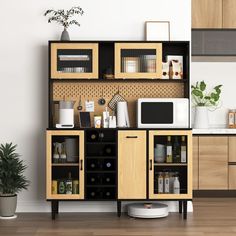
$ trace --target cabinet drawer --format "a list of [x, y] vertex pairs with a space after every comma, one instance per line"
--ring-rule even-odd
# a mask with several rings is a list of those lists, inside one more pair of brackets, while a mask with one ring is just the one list
[[236, 190], [236, 165], [229, 165], [229, 190]]

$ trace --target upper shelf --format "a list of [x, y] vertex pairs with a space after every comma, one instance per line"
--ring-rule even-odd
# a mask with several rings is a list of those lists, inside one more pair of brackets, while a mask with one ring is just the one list
[[50, 79], [65, 79], [72, 80], [93, 79], [106, 79], [106, 81], [117, 80], [123, 81], [127, 79], [136, 80], [144, 80], [149, 79], [156, 82], [163, 82], [165, 78], [165, 82], [184, 82], [189, 80], [189, 42], [152, 42], [148, 41], [142, 42], [138, 41], [132, 42], [115, 42], [111, 41], [93, 42], [80, 42], [76, 41], [64, 42], [52, 41], [49, 42], [50, 48], [49, 56], [50, 66], [50, 71], [49, 75]]

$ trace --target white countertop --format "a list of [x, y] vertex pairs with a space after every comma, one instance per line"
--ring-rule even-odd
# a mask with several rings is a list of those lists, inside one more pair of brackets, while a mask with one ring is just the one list
[[211, 128], [207, 129], [193, 129], [193, 134], [227, 134], [225, 135], [230, 134], [235, 134], [236, 136], [236, 129], [222, 128]]

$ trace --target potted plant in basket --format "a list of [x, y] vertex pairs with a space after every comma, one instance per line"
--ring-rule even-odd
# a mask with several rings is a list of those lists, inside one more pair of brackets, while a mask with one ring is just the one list
[[17, 203], [17, 193], [23, 189], [27, 189], [29, 182], [23, 174], [23, 173], [27, 167], [24, 165], [23, 161], [19, 159], [20, 155], [16, 151], [16, 145], [5, 143], [0, 145], [0, 218], [9, 217], [14, 217]]
[[205, 81], [200, 81], [202, 82], [196, 82], [196, 84], [191, 86], [192, 101], [195, 107], [195, 115], [194, 128], [209, 128], [208, 111], [208, 109], [212, 109], [214, 110], [218, 108], [220, 100], [221, 90], [222, 85], [218, 85], [214, 87], [211, 91], [207, 91], [206, 88], [207, 87]]
[[81, 17], [84, 13], [83, 9], [80, 7], [72, 7], [71, 9], [67, 10], [62, 9], [56, 10], [51, 9], [47, 10], [44, 14], [44, 16], [50, 15], [49, 20], [48, 18], [48, 23], [50, 23], [54, 21], [60, 25], [64, 27], [64, 31], [62, 32], [61, 39], [63, 41], [69, 41], [70, 39], [69, 34], [67, 30], [70, 27], [68, 26], [75, 25], [80, 26], [79, 22], [76, 20], [75, 16], [81, 15]]

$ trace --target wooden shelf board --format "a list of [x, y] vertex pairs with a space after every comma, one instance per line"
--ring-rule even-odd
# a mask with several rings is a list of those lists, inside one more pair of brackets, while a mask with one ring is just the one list
[[185, 163], [154, 163], [154, 166], [186, 166], [189, 164]]
[[60, 166], [58, 167], [63, 166], [78, 166], [79, 168], [79, 163], [52, 163], [53, 168], [54, 167], [57, 167]]

